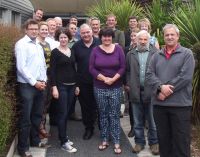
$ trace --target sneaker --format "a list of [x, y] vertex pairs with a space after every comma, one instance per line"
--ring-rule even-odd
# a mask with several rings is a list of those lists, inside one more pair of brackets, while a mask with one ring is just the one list
[[38, 145], [39, 148], [42, 148], [46, 149], [52, 146], [44, 142], [40, 142]]
[[159, 155], [159, 145], [158, 144], [154, 144], [150, 146], [150, 149], [153, 155]]
[[68, 141], [66, 143], [72, 146], [74, 143], [68, 139]]
[[73, 147], [66, 142], [66, 143], [61, 146], [61, 149], [70, 153], [74, 153], [77, 152], [77, 149]]
[[19, 153], [20, 157], [32, 157], [31, 153], [29, 152], [31, 151], [25, 151], [27, 152]]
[[133, 153], [138, 153], [144, 149], [144, 146], [138, 144], [137, 143], [133, 149]]

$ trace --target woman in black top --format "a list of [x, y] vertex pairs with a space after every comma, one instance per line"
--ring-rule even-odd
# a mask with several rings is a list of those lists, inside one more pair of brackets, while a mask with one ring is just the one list
[[77, 151], [77, 149], [71, 146], [74, 144], [69, 140], [67, 134], [66, 136], [66, 132], [68, 113], [70, 108], [73, 100], [75, 96], [79, 94], [79, 90], [76, 86], [76, 74], [75, 63], [75, 59], [74, 55], [68, 47], [68, 42], [71, 38], [71, 36], [67, 28], [61, 28], [56, 31], [55, 35], [55, 39], [60, 42], [60, 43], [59, 47], [52, 50], [51, 59], [50, 57], [51, 80], [52, 90], [52, 94], [55, 99], [58, 99], [58, 112], [57, 116], [58, 122], [57, 122], [59, 138], [61, 142], [61, 149], [62, 149], [71, 153], [73, 153]]

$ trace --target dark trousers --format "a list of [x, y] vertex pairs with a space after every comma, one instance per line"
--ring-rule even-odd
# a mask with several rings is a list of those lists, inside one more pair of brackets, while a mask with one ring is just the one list
[[[44, 102], [44, 91], [40, 91], [35, 88], [35, 87], [30, 85], [27, 83], [19, 83], [20, 105], [19, 103], [19, 106], [20, 110], [19, 121], [19, 125], [18, 142], [18, 146], [17, 146], [19, 154], [20, 153], [22, 153], [28, 150], [31, 142], [31, 145], [38, 145], [40, 141], [39, 134], [39, 128], [42, 117], [43, 106]], [[30, 138], [30, 144], [29, 141], [29, 136]]]
[[190, 137], [191, 125], [190, 121], [191, 113], [191, 107], [170, 107], [154, 106], [154, 117], [157, 129], [160, 149], [160, 157], [190, 157]]
[[57, 123], [59, 138], [61, 142], [61, 145], [68, 141], [67, 135], [67, 121], [70, 108], [72, 104], [73, 100], [75, 96], [75, 86], [73, 85], [59, 85], [57, 86], [59, 94], [58, 102], [57, 106], [58, 105]]
[[83, 123], [86, 129], [90, 129], [93, 130], [94, 128], [94, 124], [96, 120], [97, 116], [97, 105], [95, 100], [94, 93], [93, 85], [87, 84], [80, 84], [79, 89], [80, 87], [80, 93], [78, 98], [81, 106], [82, 118]]

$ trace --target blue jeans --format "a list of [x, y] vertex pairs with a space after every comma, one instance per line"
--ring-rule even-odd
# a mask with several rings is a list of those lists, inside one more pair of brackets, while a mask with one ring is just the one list
[[132, 103], [132, 109], [134, 122], [133, 127], [134, 125], [135, 139], [135, 143], [140, 145], [143, 146], [146, 144], [145, 138], [144, 134], [145, 122], [147, 119], [148, 125], [148, 144], [150, 145], [157, 144], [158, 142], [156, 126], [154, 121], [153, 114], [153, 105], [152, 107], [151, 103], [143, 103], [142, 96], [141, 94], [141, 99], [140, 103]]
[[[35, 87], [30, 85], [27, 83], [19, 83], [20, 102], [19, 107], [20, 107], [20, 111], [19, 122], [18, 121], [19, 126], [18, 141], [18, 146], [17, 146], [19, 154], [20, 153], [22, 153], [28, 150], [31, 142], [31, 145], [36, 146], [38, 145], [40, 141], [39, 134], [39, 128], [42, 117], [42, 114], [44, 102], [44, 91], [40, 91], [35, 88]], [[30, 138], [30, 144], [29, 141], [29, 136]]]
[[66, 142], [68, 141], [67, 134], [66, 136], [67, 128], [67, 122], [69, 111], [75, 96], [75, 86], [73, 85], [63, 85], [61, 84], [57, 86], [59, 94], [58, 103], [55, 105], [58, 105], [58, 111], [57, 118], [58, 122], [57, 123], [58, 131], [58, 135], [62, 145]]
[[109, 135], [111, 135], [113, 140], [114, 145], [115, 144], [119, 144], [120, 142], [120, 108], [121, 88], [105, 89], [100, 89], [95, 87], [94, 89], [96, 100], [98, 105], [99, 113], [100, 128], [101, 140], [104, 141], [108, 141], [109, 139]]

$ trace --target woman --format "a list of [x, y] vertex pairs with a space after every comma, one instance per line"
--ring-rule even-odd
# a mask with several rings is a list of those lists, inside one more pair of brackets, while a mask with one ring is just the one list
[[59, 137], [61, 144], [61, 149], [66, 151], [70, 153], [73, 153], [77, 151], [77, 149], [71, 146], [74, 144], [69, 140], [67, 135], [66, 134], [67, 128], [67, 123], [68, 113], [75, 95], [79, 95], [79, 89], [75, 87], [76, 85], [76, 76], [75, 63], [75, 59], [74, 55], [68, 47], [68, 42], [71, 38], [70, 32], [65, 28], [61, 28], [56, 31], [55, 35], [55, 39], [60, 43], [59, 47], [52, 50], [52, 53], [50, 61], [51, 72], [51, 76], [52, 94], [55, 99], [58, 99], [58, 109], [57, 120], [58, 118], [57, 124]]
[[101, 144], [98, 146], [99, 150], [103, 150], [108, 147], [109, 135], [112, 137], [114, 145], [114, 153], [119, 154], [122, 152], [120, 145], [120, 104], [121, 106], [120, 100], [121, 94], [122, 81], [121, 77], [122, 77], [125, 70], [125, 56], [123, 51], [120, 45], [116, 44], [111, 44], [114, 37], [114, 31], [109, 28], [105, 28], [100, 31], [99, 36], [102, 42], [102, 44], [94, 48], [91, 54], [89, 66], [90, 73], [94, 76], [94, 90], [96, 99], [98, 106], [99, 112], [100, 128], [101, 140]]
[[[41, 45], [43, 49], [46, 62], [47, 68], [47, 74], [49, 80], [49, 70], [50, 61], [51, 51], [49, 43], [46, 42], [45, 39], [48, 35], [48, 27], [47, 22], [43, 21], [39, 23], [39, 33], [37, 38], [37, 42]], [[45, 90], [45, 100], [42, 119], [40, 126], [39, 133], [40, 131], [40, 138], [46, 138], [50, 136], [46, 130], [45, 128], [46, 116], [47, 111], [49, 107], [50, 101], [50, 88], [49, 81], [47, 83], [47, 88]]]

